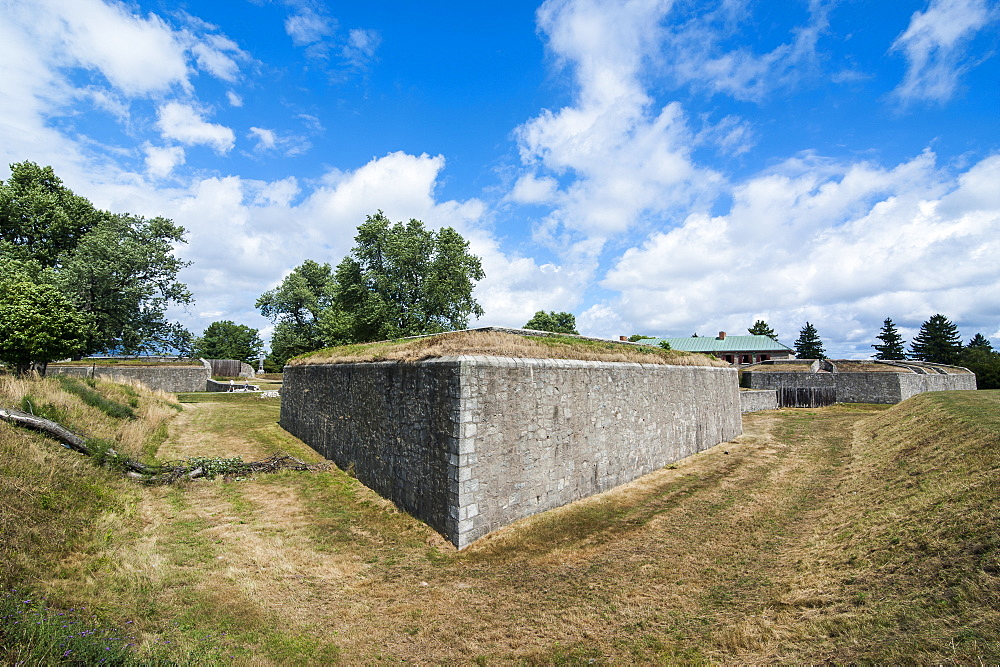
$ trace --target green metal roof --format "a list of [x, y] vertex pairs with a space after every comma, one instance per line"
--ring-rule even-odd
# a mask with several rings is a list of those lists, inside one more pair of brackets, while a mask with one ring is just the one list
[[792, 352], [791, 348], [766, 336], [758, 335], [728, 335], [723, 339], [708, 336], [648, 339], [640, 342], [658, 346], [661, 341], [667, 341], [672, 349], [693, 352], [709, 353], [732, 352]]

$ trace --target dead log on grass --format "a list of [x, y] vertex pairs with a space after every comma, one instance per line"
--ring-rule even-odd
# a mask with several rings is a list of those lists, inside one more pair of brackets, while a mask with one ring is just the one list
[[[282, 470], [311, 471], [322, 471], [328, 469], [328, 464], [310, 464], [285, 454], [276, 454], [264, 460], [247, 462], [238, 457], [229, 459], [200, 457], [158, 465], [146, 465], [121, 454], [112, 448], [100, 448], [101, 464], [106, 467], [123, 469], [128, 477], [148, 484], [168, 484], [184, 479], [192, 480], [197, 478], [221, 475], [228, 479], [263, 473], [270, 473]], [[68, 448], [84, 455], [92, 457], [98, 453], [98, 448], [91, 446], [91, 441], [53, 421], [18, 410], [0, 408], [0, 420], [41, 432], [55, 439]]]

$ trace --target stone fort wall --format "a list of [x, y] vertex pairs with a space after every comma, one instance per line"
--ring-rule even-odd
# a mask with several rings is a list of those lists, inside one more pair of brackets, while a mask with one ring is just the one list
[[812, 387], [835, 387], [837, 402], [895, 404], [922, 392], [956, 390], [976, 390], [976, 376], [971, 373], [928, 374], [884, 372], [851, 372], [817, 373], [777, 372], [744, 370], [744, 375], [749, 377], [749, 386], [753, 389], [779, 389], [783, 387], [805, 388]]
[[287, 366], [284, 376], [281, 426], [345, 469], [352, 469], [360, 481], [443, 534], [459, 548], [516, 520], [617, 486], [685, 457], [741, 434], [740, 398], [734, 368], [669, 366], [643, 364], [462, 356], [416, 363], [393, 362]]
[[46, 370], [47, 375], [63, 374], [78, 377], [96, 377], [118, 382], [125, 380], [138, 381], [151, 389], [172, 392], [196, 392], [205, 391], [207, 383], [211, 376], [210, 367], [202, 366], [180, 367], [162, 366], [58, 366], [50, 365]]

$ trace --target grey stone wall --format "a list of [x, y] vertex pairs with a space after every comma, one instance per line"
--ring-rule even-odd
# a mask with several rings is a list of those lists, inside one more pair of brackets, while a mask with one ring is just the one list
[[375, 363], [289, 366], [285, 368], [281, 425], [342, 467], [351, 467], [362, 482], [435, 528], [460, 548], [513, 521], [616, 486], [741, 434], [740, 402], [735, 369], [596, 362], [464, 356], [411, 364]]
[[777, 390], [748, 390], [740, 391], [740, 397], [741, 413], [747, 413], [759, 411], [778, 409], [778, 405]]
[[149, 366], [50, 366], [46, 370], [47, 375], [62, 374], [78, 377], [97, 377], [113, 381], [132, 380], [138, 381], [151, 389], [172, 392], [186, 392], [205, 391], [207, 382], [210, 377], [210, 369], [205, 367]]
[[962, 374], [934, 375], [928, 374], [923, 375], [907, 374], [900, 376], [900, 400], [904, 400], [912, 396], [923, 392], [932, 391], [965, 390], [977, 390], [976, 375], [970, 372]]
[[756, 371], [744, 371], [744, 375], [749, 375], [749, 386], [753, 389], [778, 389], [782, 387], [836, 387], [837, 402], [895, 404], [919, 393], [927, 391], [962, 390], [976, 389], [975, 374], [969, 373], [931, 374], [883, 372], [845, 372], [795, 373]]

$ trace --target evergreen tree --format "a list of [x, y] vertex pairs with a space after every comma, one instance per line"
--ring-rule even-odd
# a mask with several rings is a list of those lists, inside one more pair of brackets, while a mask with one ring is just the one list
[[763, 320], [756, 320], [754, 324], [748, 330], [749, 333], [753, 335], [761, 335], [769, 337], [773, 340], [777, 341], [777, 333]]
[[957, 326], [941, 314], [936, 314], [922, 324], [920, 330], [911, 343], [910, 357], [915, 359], [933, 363], [955, 365], [959, 364], [961, 353], [963, 348]]
[[970, 341], [967, 346], [968, 349], [975, 349], [977, 348], [989, 351], [993, 351], [992, 345], [987, 338], [980, 333], [977, 333]]
[[807, 321], [805, 325], [800, 331], [799, 338], [793, 343], [796, 351], [796, 358], [803, 359], [822, 359], [826, 358], [825, 351], [816, 328]]
[[871, 346], [877, 350], [875, 358], [881, 360], [901, 360], [906, 358], [903, 338], [899, 334], [891, 318], [885, 318], [882, 328], [877, 338], [882, 341], [882, 345], [874, 344]]

